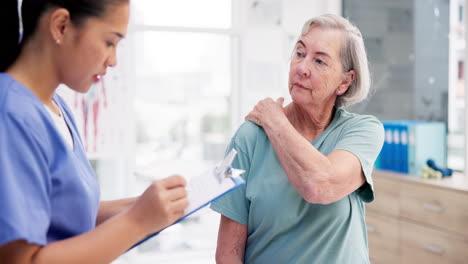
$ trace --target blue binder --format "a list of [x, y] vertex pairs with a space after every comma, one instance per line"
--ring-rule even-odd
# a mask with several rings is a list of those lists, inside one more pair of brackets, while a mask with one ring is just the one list
[[398, 125], [393, 121], [386, 121], [383, 122], [385, 134], [385, 139], [381, 154], [381, 169], [385, 170], [398, 171], [399, 164], [400, 160], [399, 149], [399, 136]]
[[393, 149], [392, 156], [394, 157], [392, 165], [392, 170], [394, 171], [401, 172], [402, 170], [402, 163], [404, 162], [402, 158], [402, 154], [401, 135], [402, 125], [397, 122], [392, 125], [393, 129], [392, 131], [393, 133]]
[[380, 161], [379, 163], [380, 169], [386, 170], [390, 170], [391, 168], [391, 148], [393, 136], [392, 135], [392, 125], [388, 122], [383, 122], [385, 134], [385, 137], [384, 144], [381, 151], [380, 156]]
[[446, 156], [447, 152], [446, 147], [446, 125], [442, 122], [432, 122], [408, 120], [396, 120], [392, 121], [383, 121], [385, 132], [385, 141], [384, 146], [379, 156], [378, 169], [388, 170], [415, 175], [420, 175], [422, 168], [428, 159], [432, 159], [441, 166], [445, 167], [447, 162]]
[[400, 126], [400, 151], [401, 159], [400, 168], [400, 172], [405, 173], [409, 173], [409, 164], [408, 160], [409, 148], [409, 137], [408, 124], [402, 123]]

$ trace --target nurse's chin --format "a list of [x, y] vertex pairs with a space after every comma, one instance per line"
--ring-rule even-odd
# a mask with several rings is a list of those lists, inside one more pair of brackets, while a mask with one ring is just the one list
[[91, 88], [94, 83], [94, 82], [89, 81], [91, 82], [89, 82], [85, 84], [84, 83], [77, 85], [67, 85], [69, 88], [75, 92], [84, 94], [90, 91]]

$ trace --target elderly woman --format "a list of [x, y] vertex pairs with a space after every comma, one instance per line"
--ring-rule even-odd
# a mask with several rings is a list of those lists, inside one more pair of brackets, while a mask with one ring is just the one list
[[293, 102], [283, 108], [283, 98], [275, 101], [269, 98], [260, 101], [246, 117], [247, 121], [238, 130], [228, 147], [239, 151], [234, 166], [245, 170], [245, 186], [223, 197], [212, 204], [211, 208], [222, 214], [219, 230], [216, 259], [220, 263], [369, 263], [364, 203], [373, 201], [372, 167], [382, 147], [384, 134], [382, 124], [373, 116], [349, 113], [342, 108], [361, 101], [368, 96], [370, 83], [369, 70], [361, 32], [344, 18], [333, 15], [322, 15], [306, 22], [296, 44], [290, 66], [288, 89]]

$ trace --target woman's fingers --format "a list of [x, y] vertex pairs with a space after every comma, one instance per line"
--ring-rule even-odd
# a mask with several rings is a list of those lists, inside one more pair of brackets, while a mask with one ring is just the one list
[[186, 182], [185, 178], [179, 175], [173, 175], [158, 181], [159, 184], [161, 184], [161, 186], [168, 189], [180, 186], [186, 186]]
[[284, 102], [284, 97], [280, 97], [276, 100], [276, 104], [277, 104], [282, 107]]
[[248, 114], [245, 118], [245, 120], [247, 120], [251, 121], [260, 126], [262, 125], [259, 119], [258, 119], [252, 112]]
[[276, 101], [271, 98], [266, 98], [260, 101], [255, 105], [253, 109], [244, 119], [251, 121], [260, 126], [262, 126], [267, 123], [271, 120], [280, 117], [284, 114], [283, 109], [284, 97], [279, 97]]
[[132, 206], [128, 212], [135, 221], [146, 232], [150, 233], [161, 230], [162, 228], [166, 227], [182, 217], [184, 213], [184, 209], [188, 206], [187, 192], [185, 188], [186, 184], [186, 180], [181, 176], [175, 175], [153, 182]]
[[174, 187], [176, 188], [168, 189], [167, 190], [167, 195], [166, 197], [168, 201], [174, 201], [178, 200], [187, 196], [187, 192], [185, 188], [183, 187]]
[[183, 216], [185, 208], [189, 205], [188, 199], [186, 198], [181, 198], [183, 199], [179, 199], [172, 202], [172, 207], [173, 211], [177, 214], [181, 213]]

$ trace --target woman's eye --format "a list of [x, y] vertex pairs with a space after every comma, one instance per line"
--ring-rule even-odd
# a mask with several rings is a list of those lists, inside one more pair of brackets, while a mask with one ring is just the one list
[[107, 41], [106, 43], [107, 47], [113, 47], [114, 45], [114, 43], [110, 41]]
[[299, 51], [296, 51], [296, 56], [299, 57], [304, 57], [304, 56], [303, 52]]
[[323, 60], [319, 59], [315, 59], [315, 62], [320, 65], [325, 65], [325, 62]]

